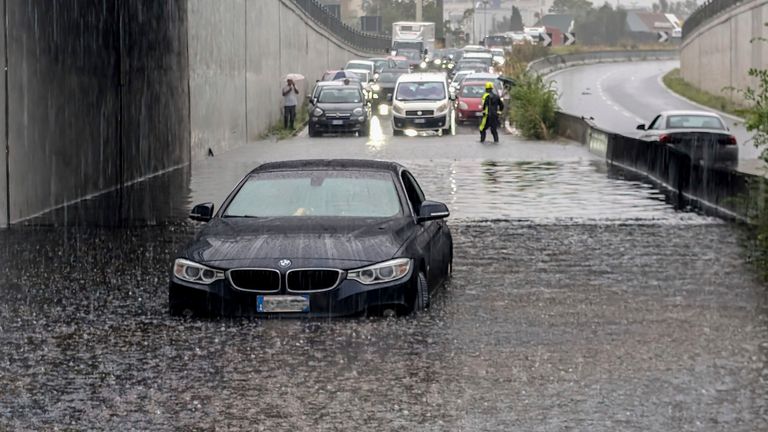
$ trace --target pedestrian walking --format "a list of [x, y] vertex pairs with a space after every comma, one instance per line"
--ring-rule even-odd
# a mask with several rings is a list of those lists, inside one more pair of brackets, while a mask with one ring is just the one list
[[296, 96], [299, 92], [295, 85], [294, 81], [291, 79], [287, 79], [287, 85], [282, 88], [284, 115], [284, 129], [294, 129], [294, 123], [296, 114], [297, 98]]
[[503, 111], [504, 107], [503, 103], [500, 97], [494, 92], [494, 88], [492, 82], [487, 82], [485, 86], [485, 92], [482, 97], [483, 115], [479, 128], [480, 130], [480, 141], [481, 143], [485, 142], [486, 136], [486, 131], [490, 128], [494, 143], [498, 143], [499, 140], [498, 135], [497, 128], [500, 122], [499, 114]]

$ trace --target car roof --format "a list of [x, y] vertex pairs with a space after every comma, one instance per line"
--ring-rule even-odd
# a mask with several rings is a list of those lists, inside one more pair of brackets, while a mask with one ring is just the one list
[[333, 80], [329, 81], [319, 81], [315, 84], [318, 86], [330, 86], [328, 85], [338, 86], [343, 85], [343, 81], [341, 80]]
[[356, 73], [363, 73], [367, 74], [371, 72], [369, 70], [361, 69], [357, 69], [353, 68], [351, 69], [346, 69], [346, 71]]
[[689, 115], [708, 116], [720, 118], [719, 114], [707, 111], [695, 110], [671, 110], [667, 111], [664, 111], [659, 114], [666, 116], [675, 115]]
[[355, 62], [356, 63], [369, 64], [373, 64], [373, 61], [369, 60], [365, 60], [361, 59], [359, 60], [355, 59], [353, 60], [349, 60], [347, 63], [347, 64]]
[[486, 83], [486, 81], [470, 81], [466, 79], [461, 83], [462, 87], [473, 86], [484, 86]]
[[409, 82], [432, 81], [445, 81], [445, 73], [411, 73], [409, 74], [405, 74], [400, 77], [398, 81], [405, 82]]
[[320, 169], [329, 170], [365, 170], [386, 171], [398, 174], [404, 167], [396, 162], [375, 160], [355, 159], [305, 159], [301, 160], [280, 161], [264, 163], [252, 170], [250, 174], [274, 171], [291, 171], [314, 170]]
[[360, 90], [360, 86], [356, 84], [344, 84], [344, 81], [333, 81], [339, 83], [338, 85], [333, 85], [333, 87], [338, 87], [342, 89], [351, 89]]
[[486, 72], [473, 72], [469, 74], [468, 74], [465, 80], [478, 79], [488, 79], [495, 80], [499, 79], [499, 76], [495, 74]]
[[492, 57], [492, 53], [488, 52], [469, 52], [464, 54], [463, 58], [469, 59], [482, 58], [487, 58]]

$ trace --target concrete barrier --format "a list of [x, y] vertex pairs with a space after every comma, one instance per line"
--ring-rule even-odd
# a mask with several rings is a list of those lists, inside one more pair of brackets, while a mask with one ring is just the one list
[[758, 84], [748, 76], [749, 68], [768, 69], [768, 42], [764, 42], [768, 35], [768, 29], [765, 25], [768, 20], [768, 0], [750, 0], [737, 3], [695, 27], [689, 34], [685, 34], [681, 47], [681, 76], [689, 83], [712, 94], [721, 95], [737, 102], [745, 102], [740, 93], [723, 90], [730, 87], [741, 89]]
[[537, 72], [542, 75], [546, 75], [558, 70], [581, 65], [585, 65], [601, 63], [634, 61], [657, 60], [672, 60], [677, 59], [679, 54], [677, 49], [669, 50], [630, 50], [600, 51], [559, 55], [551, 55], [531, 62], [528, 66], [528, 70]]
[[[765, 206], [768, 181], [763, 177], [742, 173], [729, 168], [716, 166], [704, 160], [692, 158], [690, 153], [672, 145], [647, 142], [600, 129], [587, 120], [565, 113], [557, 112], [558, 131], [560, 135], [589, 146], [591, 152], [605, 159], [608, 164], [620, 168], [631, 175], [655, 184], [666, 193], [678, 208], [690, 206], [720, 217], [741, 221], [752, 221]], [[703, 146], [717, 147], [718, 143], [702, 143]]]

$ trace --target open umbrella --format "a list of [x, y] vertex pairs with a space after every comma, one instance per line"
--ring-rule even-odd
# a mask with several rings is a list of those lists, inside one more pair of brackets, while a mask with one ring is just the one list
[[298, 81], [304, 80], [306, 78], [302, 75], [297, 73], [289, 73], [288, 75], [287, 73], [285, 80], [289, 80]]

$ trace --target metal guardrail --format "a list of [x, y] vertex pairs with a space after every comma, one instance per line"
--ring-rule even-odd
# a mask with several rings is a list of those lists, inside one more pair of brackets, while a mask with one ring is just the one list
[[708, 0], [701, 6], [689, 17], [685, 21], [683, 25], [682, 34], [683, 39], [693, 33], [695, 29], [715, 16], [726, 10], [738, 5], [742, 3], [745, 0]]
[[346, 24], [337, 17], [331, 14], [327, 8], [316, 0], [290, 0], [295, 4], [301, 8], [310, 18], [345, 42], [354, 47], [363, 51], [372, 52], [385, 52], [389, 51], [391, 44], [390, 38], [381, 35], [370, 33], [360, 31]]
[[668, 50], [630, 50], [608, 51], [600, 51], [559, 55], [551, 55], [531, 62], [528, 66], [528, 70], [536, 72], [542, 75], [545, 75], [560, 69], [578, 65], [590, 64], [608, 62], [671, 59], [676, 58], [680, 55], [678, 49], [672, 49]]

